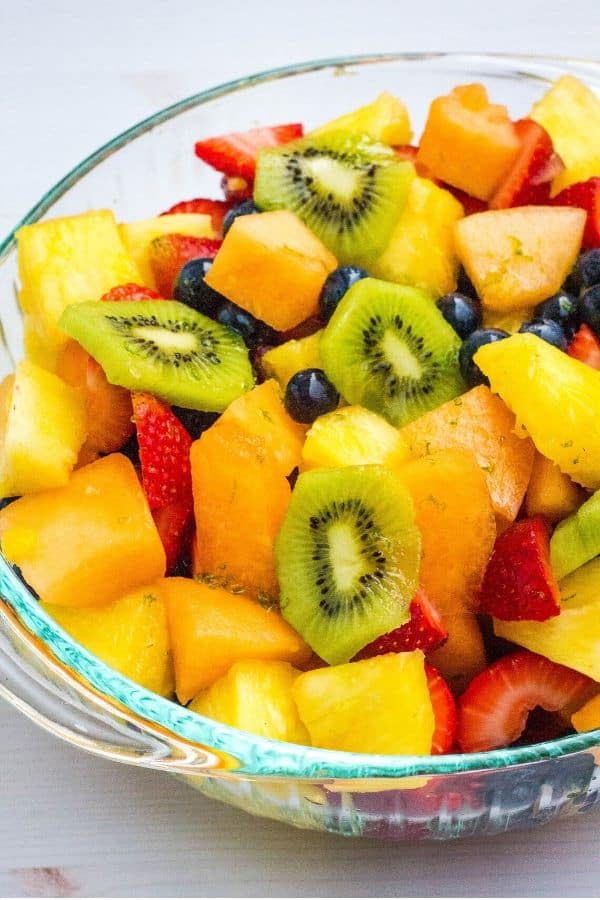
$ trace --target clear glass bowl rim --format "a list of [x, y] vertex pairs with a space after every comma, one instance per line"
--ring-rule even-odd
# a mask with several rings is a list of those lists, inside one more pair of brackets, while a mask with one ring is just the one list
[[[0, 555], [0, 589], [11, 605], [16, 601], [20, 620], [35, 637], [39, 638], [55, 657], [106, 697], [129, 709], [135, 717], [160, 726], [174, 735], [240, 759], [239, 774], [305, 779], [320, 777], [349, 779], [400, 778], [416, 775], [444, 775], [499, 769], [533, 763], [600, 747], [600, 729], [531, 745], [470, 754], [452, 754], [441, 756], [404, 756], [349, 753], [290, 744], [259, 737], [201, 716], [147, 691], [109, 667], [76, 642], [47, 615], [4, 558]], [[534, 73], [530, 68], [549, 66], [566, 73], [591, 76], [600, 83], [600, 61], [528, 54], [438, 52], [369, 54], [314, 60], [263, 71], [228, 82], [189, 96], [156, 112], [117, 135], [83, 160], [47, 191], [0, 244], [0, 265], [16, 248], [16, 233], [21, 226], [38, 221], [57, 200], [98, 164], [133, 140], [181, 113], [220, 97], [270, 81], [323, 70], [385, 63], [436, 60], [465, 65], [465, 70], [477, 63], [496, 64], [518, 77], [547, 81], [545, 72]], [[108, 693], [105, 686], [110, 682], [113, 691]], [[519, 64], [531, 70], [520, 72]], [[152, 709], [152, 719], [148, 714], [149, 705]]]

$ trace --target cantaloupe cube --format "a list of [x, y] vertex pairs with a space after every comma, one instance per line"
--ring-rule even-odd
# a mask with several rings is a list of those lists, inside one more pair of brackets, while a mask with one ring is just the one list
[[149, 219], [119, 224], [119, 230], [124, 243], [140, 272], [137, 282], [153, 289], [157, 288], [150, 260], [150, 244], [156, 238], [166, 234], [180, 234], [201, 237], [211, 238], [215, 237], [211, 216], [202, 214], [181, 213], [165, 216], [160, 216]]
[[526, 513], [529, 518], [540, 514], [550, 523], [555, 524], [575, 512], [584, 501], [587, 495], [580, 486], [574, 483], [567, 475], [563, 473], [555, 463], [538, 452], [536, 453], [526, 496]]
[[314, 234], [289, 210], [277, 210], [235, 219], [205, 279], [208, 285], [277, 330], [284, 331], [294, 327], [317, 312], [319, 295], [326, 277], [337, 265], [336, 259]]
[[66, 485], [86, 435], [87, 414], [84, 400], [79, 392], [65, 384], [60, 378], [28, 361], [21, 361], [14, 374], [7, 376], [0, 387], [0, 497], [19, 496]]
[[346, 131], [364, 134], [375, 140], [390, 145], [402, 145], [411, 143], [412, 135], [408, 112], [404, 104], [397, 98], [385, 90], [372, 102], [340, 116], [311, 131], [310, 135], [318, 135], [333, 131]]

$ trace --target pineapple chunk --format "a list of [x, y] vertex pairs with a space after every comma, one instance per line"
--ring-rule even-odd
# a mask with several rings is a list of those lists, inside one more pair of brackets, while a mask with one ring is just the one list
[[253, 660], [238, 662], [209, 688], [198, 695], [189, 706], [193, 711], [242, 730], [264, 737], [301, 744], [310, 744], [308, 732], [300, 720], [292, 694], [292, 686], [299, 673], [287, 662]]
[[542, 655], [553, 661], [589, 676], [596, 681], [600, 681], [600, 557], [568, 575], [560, 584], [561, 604], [561, 614], [543, 622], [525, 621], [508, 621], [494, 620], [494, 630], [495, 634]]
[[166, 604], [151, 584], [138, 588], [105, 606], [73, 608], [42, 604], [49, 615], [79, 643], [107, 664], [143, 687], [163, 696], [172, 696], [174, 689], [174, 677], [167, 623]]
[[514, 333], [518, 332], [522, 324], [535, 318], [534, 308], [528, 306], [528, 308], [505, 311], [498, 311], [487, 308], [482, 308], [483, 318], [483, 323], [482, 327], [503, 330], [509, 333]]
[[284, 389], [289, 381], [298, 371], [308, 368], [322, 368], [319, 347], [322, 330], [298, 340], [290, 340], [269, 350], [261, 357], [260, 364], [265, 375], [275, 378]]
[[26, 316], [27, 330], [27, 350], [32, 353], [33, 360], [52, 368], [58, 351], [68, 338], [56, 325], [65, 308], [74, 303], [86, 300], [98, 300], [102, 294], [118, 284], [141, 281], [140, 272], [123, 244], [112, 211], [100, 210], [74, 216], [45, 221], [22, 227], [17, 234], [19, 271], [21, 283], [20, 303]]
[[[165, 216], [160, 216], [149, 219], [119, 225], [119, 230], [123, 241], [141, 274], [136, 281], [155, 290], [156, 284], [150, 261], [150, 244], [156, 238], [166, 234], [180, 234], [203, 238], [215, 238], [210, 215], [201, 214], [181, 213]], [[99, 299], [94, 297], [81, 299]]]
[[79, 450], [86, 436], [86, 415], [85, 404], [79, 392], [68, 386], [55, 375], [42, 369], [28, 361], [21, 361], [14, 374], [7, 376], [0, 387], [0, 497], [28, 494], [65, 485], [76, 462]]
[[596, 729], [600, 729], [600, 694], [598, 694], [586, 702], [577, 712], [572, 715], [571, 721], [575, 730], [579, 733]]
[[464, 214], [463, 207], [450, 193], [427, 179], [415, 176], [411, 183], [406, 204], [384, 252], [371, 268], [372, 275], [388, 280], [421, 288], [437, 296], [441, 296], [454, 290], [456, 286], [458, 262], [454, 247], [454, 225]]
[[393, 465], [403, 463], [409, 456], [409, 449], [398, 430], [377, 414], [359, 406], [347, 406], [320, 417], [313, 424], [307, 434], [302, 453], [303, 469], [324, 468], [372, 464], [386, 464]]
[[402, 145], [411, 143], [412, 135], [408, 112], [404, 104], [397, 98], [389, 93], [384, 91], [372, 102], [336, 118], [313, 130], [310, 135], [319, 135], [333, 131], [345, 131], [362, 133], [377, 141], [390, 145]]
[[322, 668], [304, 673], [297, 678], [292, 689], [301, 719], [307, 728], [313, 745], [320, 748], [365, 753], [409, 754], [428, 754], [431, 748], [434, 725], [434, 716], [424, 668], [424, 657], [420, 650], [410, 652], [384, 655], [332, 667]]
[[594, 91], [571, 75], [565, 75], [557, 80], [540, 101], [535, 104], [529, 116], [540, 124], [549, 132], [556, 150], [561, 157], [566, 166], [553, 183], [553, 194], [557, 193], [570, 184], [588, 179], [600, 173], [600, 100]]
[[579, 252], [586, 220], [586, 213], [580, 209], [564, 207], [530, 206], [503, 210], [492, 210], [468, 216], [456, 224], [455, 235], [457, 253], [485, 307], [502, 312], [507, 312], [535, 305], [558, 291], [572, 268]]

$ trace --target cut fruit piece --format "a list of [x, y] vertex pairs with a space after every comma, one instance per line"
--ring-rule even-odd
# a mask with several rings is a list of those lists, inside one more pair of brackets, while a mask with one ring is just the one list
[[521, 506], [530, 477], [535, 448], [531, 442], [515, 435], [515, 417], [508, 407], [485, 386], [478, 386], [459, 397], [430, 412], [406, 426], [400, 432], [414, 457], [420, 457], [436, 451], [454, 447], [461, 447], [471, 451], [484, 471], [499, 530], [503, 529], [515, 519]]
[[[74, 472], [68, 484], [64, 487], [21, 498], [0, 511], [0, 535], [3, 551], [11, 563], [18, 565], [25, 579], [45, 603], [66, 606], [88, 606], [104, 604], [116, 599], [139, 585], [148, 584], [165, 573], [165, 557], [161, 542], [133, 465], [122, 454], [112, 454]], [[33, 541], [19, 553], [11, 553], [9, 549], [14, 531], [29, 531]]]
[[379, 637], [361, 650], [356, 656], [356, 660], [369, 658], [389, 653], [394, 653], [410, 651], [417, 649], [426, 654], [443, 644], [448, 636], [439, 613], [422, 588], [419, 588], [411, 602], [409, 611], [410, 619], [401, 627]]
[[592, 489], [600, 487], [600, 374], [590, 367], [568, 356], [555, 347], [531, 334], [516, 334], [504, 340], [485, 345], [475, 354], [475, 362], [489, 379], [492, 388], [517, 416], [516, 434], [530, 435], [539, 451], [554, 462], [576, 482]]
[[600, 171], [600, 100], [593, 90], [571, 75], [565, 75], [558, 79], [532, 109], [530, 116], [547, 130], [566, 167], [554, 182], [553, 187], [555, 193], [571, 184], [597, 175]]
[[535, 318], [534, 308], [528, 307], [523, 309], [518, 309], [506, 311], [499, 311], [486, 308], [482, 308], [483, 322], [484, 329], [497, 329], [505, 331], [511, 334], [518, 332], [524, 322], [528, 322]]
[[276, 347], [270, 349], [260, 357], [260, 365], [262, 370], [267, 377], [276, 379], [282, 388], [286, 387], [289, 380], [299, 371], [310, 368], [322, 368], [319, 348], [322, 329], [303, 338], [290, 340]]
[[600, 248], [600, 177], [593, 177], [585, 181], [574, 183], [554, 197], [552, 203], [561, 206], [573, 206], [583, 209], [587, 215], [586, 223], [582, 243], [583, 249]]
[[404, 285], [411, 285], [430, 292], [435, 296], [442, 296], [454, 290], [457, 282], [458, 260], [454, 246], [454, 224], [464, 216], [463, 206], [450, 193], [427, 179], [416, 177], [411, 182], [406, 202], [384, 252], [370, 268], [373, 275]]
[[254, 178], [257, 154], [262, 148], [278, 146], [302, 137], [304, 127], [298, 123], [273, 126], [265, 126], [244, 131], [215, 136], [195, 143], [195, 154], [210, 166], [230, 177], [239, 177], [251, 182]]
[[473, 215], [458, 221], [455, 230], [456, 248], [458, 255], [484, 306], [499, 311], [508, 311], [534, 305], [557, 293], [575, 264], [580, 248], [586, 220], [585, 211], [568, 207], [540, 206], [529, 206], [511, 209], [493, 210]]
[[570, 574], [560, 583], [561, 601], [561, 614], [544, 622], [513, 622], [494, 620], [494, 633], [499, 636], [591, 677], [596, 681], [600, 681], [600, 655], [598, 651], [600, 644], [600, 559], [595, 559]]
[[488, 200], [509, 172], [516, 159], [520, 149], [519, 137], [505, 107], [489, 103], [486, 88], [480, 84], [470, 84], [456, 87], [449, 95], [437, 97], [431, 104], [425, 128], [419, 145], [418, 161], [427, 167], [434, 176], [482, 200]]
[[151, 510], [156, 510], [175, 502], [184, 502], [191, 510], [193, 505], [190, 466], [190, 449], [192, 440], [188, 432], [170, 408], [152, 395], [138, 392], [134, 392], [132, 396], [134, 418], [138, 444], [142, 484]]
[[410, 496], [391, 471], [381, 466], [356, 466], [344, 468], [316, 470], [300, 475], [275, 546], [277, 570], [281, 592], [280, 602], [283, 615], [299, 632], [321, 658], [331, 664], [348, 661], [369, 642], [403, 624], [409, 619], [409, 607], [417, 586], [421, 538], [414, 523], [414, 511]]
[[582, 488], [577, 485], [566, 475], [562, 473], [556, 464], [536, 451], [531, 477], [527, 490], [526, 499], [526, 511], [529, 518], [540, 514], [550, 523], [555, 524], [575, 512], [585, 499], [586, 495]]
[[204, 281], [210, 287], [276, 330], [283, 331], [294, 327], [318, 311], [318, 299], [321, 288], [327, 276], [337, 265], [336, 259], [297, 217], [286, 210], [236, 217]]
[[183, 213], [190, 214], [206, 214], [210, 216], [214, 233], [217, 238], [222, 237], [222, 229], [224, 217], [232, 206], [232, 202], [228, 200], [220, 200], [204, 198], [194, 198], [189, 200], [180, 201], [161, 214], [161, 216], [165, 216]]
[[0, 497], [19, 496], [66, 485], [86, 435], [87, 420], [84, 402], [79, 392], [65, 384], [60, 378], [24, 359], [17, 367], [16, 372], [6, 377], [0, 386]]
[[309, 648], [277, 612], [267, 610], [246, 597], [188, 579], [176, 577], [165, 579], [156, 585], [157, 592], [166, 599], [175, 673], [177, 695], [180, 702], [185, 703], [226, 673], [234, 663], [243, 660], [280, 660], [301, 666], [312, 657]]
[[[151, 264], [151, 244], [156, 238], [168, 234], [186, 235], [198, 238], [214, 238], [215, 234], [210, 216], [206, 214], [181, 214], [158, 216], [150, 219], [120, 224], [119, 231], [124, 244], [141, 274], [141, 283], [153, 289], [157, 288]], [[126, 279], [119, 281], [113, 281], [113, 285], [120, 283]]]
[[100, 297], [100, 300], [107, 302], [140, 301], [155, 300], [162, 299], [159, 293], [150, 288], [129, 282], [114, 287]]
[[221, 239], [202, 238], [186, 235], [169, 233], [153, 239], [150, 244], [149, 258], [155, 282], [160, 293], [165, 298], [172, 298], [174, 294], [174, 285], [181, 270], [186, 263], [193, 259], [214, 259], [222, 243]]
[[600, 693], [587, 702], [576, 713], [572, 715], [571, 720], [574, 728], [579, 733], [596, 729], [600, 729]]
[[405, 201], [414, 170], [411, 164], [400, 160], [391, 148], [364, 136], [341, 131], [330, 131], [275, 149], [262, 151], [258, 156], [254, 197], [259, 208], [268, 210], [286, 208], [295, 213], [322, 241], [342, 264], [368, 265], [377, 259], [387, 244]]
[[565, 576], [574, 571], [600, 554], [600, 491], [597, 491], [579, 507], [577, 511], [559, 523], [555, 530], [550, 543], [550, 557], [552, 568], [557, 579], [562, 580]]
[[513, 207], [547, 203], [550, 199], [551, 181], [564, 169], [564, 165], [554, 150], [551, 138], [542, 126], [530, 119], [523, 119], [515, 122], [515, 130], [521, 144], [520, 151], [509, 172], [490, 200], [489, 209], [503, 209]]
[[267, 738], [305, 745], [310, 744], [308, 732], [300, 720], [292, 692], [294, 682], [299, 673], [288, 662], [249, 660], [235, 663], [228, 672], [195, 698], [189, 706], [190, 710], [241, 730]]
[[308, 431], [302, 452], [303, 468], [336, 468], [346, 466], [373, 464], [387, 464], [392, 468], [408, 459], [409, 452], [398, 431], [382, 417], [360, 406], [346, 406], [320, 417], [316, 420]]
[[174, 677], [167, 623], [166, 605], [152, 583], [138, 588], [101, 607], [69, 608], [62, 606], [43, 605], [47, 613], [67, 632], [84, 647], [108, 665], [144, 688], [165, 697], [170, 697], [174, 691]]
[[435, 726], [432, 741], [431, 754], [437, 755], [451, 752], [455, 744], [458, 725], [458, 713], [455, 699], [446, 682], [433, 666], [426, 664], [425, 669], [434, 715]]
[[193, 503], [187, 499], [177, 500], [153, 511], [153, 518], [165, 552], [166, 560], [166, 575], [175, 574], [180, 563], [190, 560], [192, 553], [192, 543], [194, 524]]
[[352, 132], [364, 135], [372, 139], [392, 146], [397, 145], [410, 144], [412, 133], [407, 109], [399, 99], [385, 90], [375, 100], [348, 113], [340, 116], [311, 131], [309, 137], [320, 135], [334, 131]]
[[569, 356], [580, 361], [597, 370], [600, 370], [600, 342], [596, 336], [587, 325], [582, 324], [574, 336], [567, 350]]
[[430, 296], [423, 291], [370, 278], [364, 278], [353, 285], [343, 298], [325, 329], [319, 346], [325, 372], [345, 400], [352, 404], [358, 404], [384, 416], [393, 425], [404, 424], [461, 393], [465, 387], [458, 367], [459, 337], [432, 302]]
[[124, 302], [115, 305], [98, 301], [71, 305], [61, 317], [60, 327], [83, 346], [102, 366], [110, 382], [133, 390], [151, 393], [172, 404], [198, 410], [220, 412], [232, 401], [252, 387], [254, 381], [246, 347], [236, 333], [178, 302], [177, 301]]
[[353, 752], [422, 755], [430, 753], [434, 728], [434, 715], [421, 651], [408, 653], [390, 654], [334, 667], [317, 669], [300, 675], [294, 683], [293, 693], [301, 719], [307, 728], [313, 745], [320, 748]]
[[466, 612], [453, 616], [451, 620], [446, 619], [448, 630], [448, 640], [435, 650], [428, 654], [427, 661], [437, 668], [457, 696], [475, 676], [487, 666], [486, 649], [481, 630], [477, 618], [473, 613]]
[[88, 300], [95, 300], [115, 285], [130, 282], [140, 282], [141, 276], [136, 264], [124, 245], [112, 212], [103, 209], [76, 216], [55, 219], [22, 227], [17, 234], [19, 274], [21, 282], [20, 303], [27, 316], [29, 337], [28, 352], [33, 350], [33, 359], [52, 369], [56, 354], [68, 337], [56, 326], [61, 314], [70, 304]]

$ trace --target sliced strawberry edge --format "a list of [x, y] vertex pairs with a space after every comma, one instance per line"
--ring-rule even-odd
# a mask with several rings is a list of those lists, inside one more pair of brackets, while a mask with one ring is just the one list
[[172, 296], [175, 281], [183, 266], [192, 259], [203, 258], [213, 259], [222, 245], [222, 240], [218, 238], [204, 238], [176, 233], [167, 233], [152, 240], [150, 246], [150, 263], [156, 283], [163, 296]]
[[433, 651], [447, 640], [448, 633], [443, 624], [439, 613], [423, 589], [419, 587], [410, 604], [410, 618], [408, 622], [396, 629], [375, 639], [367, 645], [355, 656], [356, 660], [369, 658], [379, 655], [392, 652], [402, 652], [419, 649], [426, 653]]
[[303, 136], [303, 127], [299, 122], [282, 125], [261, 127], [242, 132], [234, 132], [197, 141], [195, 145], [195, 154], [206, 163], [226, 176], [239, 176], [250, 182], [254, 180], [257, 153], [260, 149], [282, 145]]
[[165, 505], [152, 511], [153, 518], [164, 548], [166, 557], [166, 574], [170, 574], [175, 570], [192, 539], [194, 519], [193, 512], [193, 505], [188, 498]]
[[530, 119], [521, 119], [515, 123], [515, 130], [521, 142], [520, 151], [510, 170], [490, 200], [489, 209], [503, 209], [526, 205], [547, 203], [550, 197], [551, 182], [562, 162], [555, 152], [550, 136], [546, 130], [538, 123]]
[[447, 683], [434, 666], [426, 663], [425, 671], [434, 714], [434, 730], [431, 751], [432, 755], [448, 754], [455, 745], [458, 725], [458, 711], [455, 699]]
[[133, 416], [138, 438], [142, 485], [151, 510], [155, 510], [175, 502], [185, 501], [192, 507], [191, 468], [189, 454], [192, 440], [188, 432], [167, 404], [150, 394], [132, 391]]
[[133, 283], [125, 283], [127, 284], [117, 285], [101, 296], [100, 300], [106, 302], [126, 302], [152, 300], [158, 300], [163, 299], [159, 293], [150, 288]]
[[210, 215], [213, 229], [217, 237], [221, 237], [223, 221], [226, 214], [232, 207], [233, 203], [227, 200], [200, 198], [195, 198], [188, 200], [180, 201], [159, 215], [164, 216], [179, 214], [201, 214]]
[[572, 339], [567, 351], [569, 356], [582, 362], [590, 366], [595, 369], [600, 370], [600, 342], [596, 336], [586, 324], [582, 324]]
[[582, 249], [592, 249], [600, 247], [600, 176], [595, 176], [585, 181], [574, 183], [566, 188], [550, 200], [553, 205], [562, 205], [582, 208], [587, 214], [586, 224], [582, 241]]

